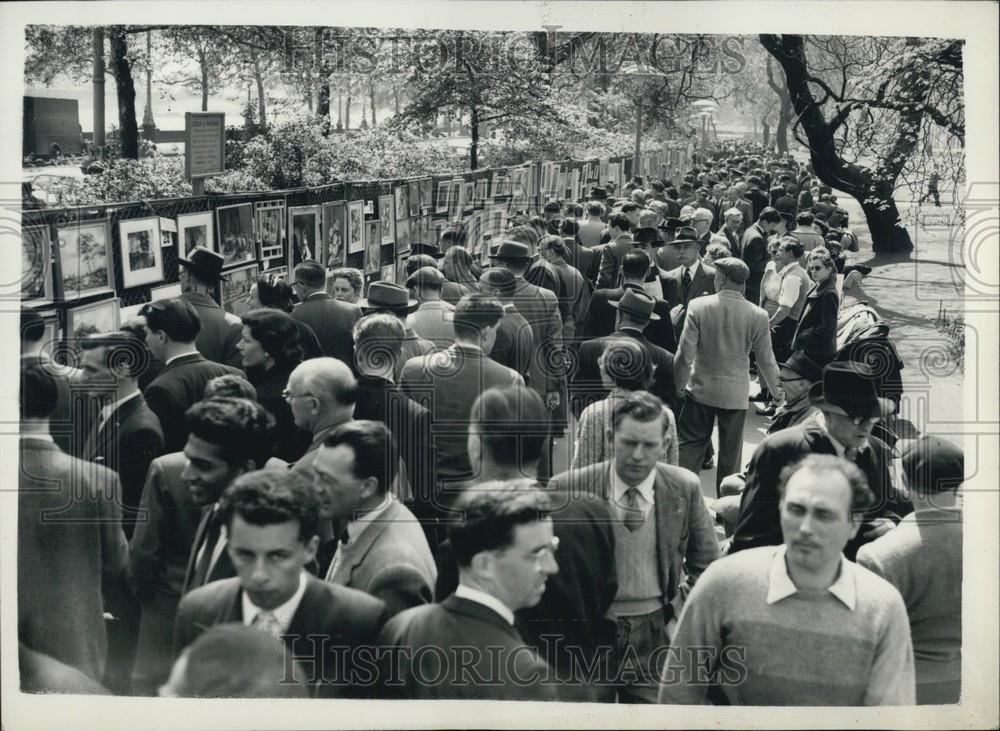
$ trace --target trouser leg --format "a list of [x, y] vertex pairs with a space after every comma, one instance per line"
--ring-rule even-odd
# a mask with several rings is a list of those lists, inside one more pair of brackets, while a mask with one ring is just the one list
[[680, 466], [691, 471], [697, 475], [701, 470], [707, 446], [711, 441], [712, 428], [714, 424], [714, 410], [693, 400], [690, 396], [685, 396], [682, 402], [677, 419]]
[[743, 436], [743, 431], [746, 414], [746, 409], [735, 410], [717, 409], [716, 413], [719, 421], [719, 446], [718, 465], [716, 483], [718, 496], [722, 479], [734, 473], [741, 471]]

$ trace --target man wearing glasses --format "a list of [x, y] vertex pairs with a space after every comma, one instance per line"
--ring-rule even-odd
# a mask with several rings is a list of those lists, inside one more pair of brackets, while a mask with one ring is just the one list
[[336, 358], [325, 357], [307, 360], [296, 367], [289, 376], [288, 384], [282, 395], [290, 407], [295, 425], [313, 436], [311, 443], [301, 458], [294, 463], [293, 470], [301, 471], [310, 469], [324, 438], [340, 425], [349, 421], [353, 418], [358, 386], [356, 379], [348, 366]]
[[890, 477], [891, 451], [885, 443], [871, 434], [874, 425], [893, 411], [892, 401], [877, 397], [874, 372], [869, 365], [850, 362], [833, 362], [824, 369], [822, 382], [810, 389], [809, 400], [820, 412], [807, 421], [765, 437], [753, 455], [747, 474], [747, 484], [742, 496], [739, 514], [730, 552], [766, 545], [777, 545], [783, 542], [778, 509], [778, 481], [781, 470], [809, 454], [832, 454], [847, 459], [861, 469], [876, 499], [863, 515], [864, 521], [856, 536], [849, 541], [844, 550], [846, 556], [853, 561], [859, 547], [886, 533], [906, 514], [912, 511], [911, 502], [895, 490]]

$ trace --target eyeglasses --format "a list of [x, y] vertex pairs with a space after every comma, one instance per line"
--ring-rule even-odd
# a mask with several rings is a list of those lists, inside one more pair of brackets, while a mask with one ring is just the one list
[[296, 398], [316, 398], [311, 394], [306, 393], [300, 394], [292, 394], [286, 387], [281, 393], [281, 395], [284, 400], [289, 402]]
[[784, 383], [809, 380], [803, 377], [789, 378], [779, 376], [779, 381]]
[[817, 265], [819, 266], [812, 266], [808, 267], [808, 271], [822, 271], [826, 269], [826, 267], [822, 265]]

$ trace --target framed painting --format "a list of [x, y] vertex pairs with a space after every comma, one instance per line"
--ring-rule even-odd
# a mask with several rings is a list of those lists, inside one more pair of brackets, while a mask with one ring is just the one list
[[475, 204], [475, 199], [476, 183], [473, 181], [463, 183], [463, 189], [464, 193], [463, 198], [463, 204], [459, 209], [459, 215], [465, 215], [469, 214], [473, 211]]
[[395, 224], [394, 201], [393, 195], [384, 195], [379, 197], [379, 211], [381, 226], [381, 241], [382, 245], [388, 245], [394, 243], [395, 239]]
[[225, 311], [240, 317], [249, 310], [248, 296], [252, 287], [256, 282], [259, 274], [259, 267], [255, 262], [227, 272], [227, 278], [220, 283], [221, 289], [220, 303]]
[[381, 224], [378, 218], [365, 222], [365, 254], [364, 271], [366, 274], [371, 273], [379, 273], [381, 265]]
[[425, 213], [430, 212], [433, 206], [433, 181], [431, 177], [427, 177], [419, 180], [419, 195], [420, 213]]
[[475, 183], [476, 187], [474, 199], [474, 204], [477, 209], [482, 209], [488, 200], [489, 196], [489, 188], [490, 180], [486, 177], [481, 177]]
[[396, 265], [393, 263], [381, 266], [381, 275], [380, 277], [382, 281], [391, 282], [395, 283]]
[[74, 223], [64, 228], [57, 228], [56, 254], [60, 267], [60, 294], [63, 300], [74, 300], [98, 293], [113, 291], [113, 280], [110, 221], [104, 220]]
[[179, 247], [178, 256], [182, 258], [188, 258], [192, 250], [199, 245], [214, 251], [218, 251], [214, 245], [212, 211], [205, 212], [179, 215], [176, 219], [177, 223]]
[[22, 273], [20, 292], [21, 301], [26, 305], [33, 306], [51, 303], [54, 299], [51, 260], [52, 261], [50, 230], [48, 226], [24, 226], [21, 233]]
[[396, 221], [395, 242], [395, 253], [397, 254], [409, 251], [410, 247], [410, 241], [411, 231], [409, 218], [404, 218]]
[[407, 185], [405, 184], [394, 187], [394, 220], [404, 219], [409, 216], [409, 193]]
[[41, 340], [42, 345], [41, 347], [42, 351], [48, 354], [57, 363], [59, 359], [56, 356], [60, 350], [61, 330], [59, 313], [54, 310], [36, 311], [36, 313], [41, 316], [44, 328], [44, 333]]
[[273, 283], [279, 281], [283, 281], [288, 282], [288, 270], [287, 266], [280, 266], [267, 269], [262, 273], [269, 279], [267, 280]]
[[343, 201], [322, 203], [322, 244], [316, 260], [322, 265], [327, 268], [343, 266], [346, 254], [347, 204]]
[[138, 316], [140, 311], [147, 303], [144, 302], [129, 306], [121, 305], [121, 299], [119, 305], [119, 320], [121, 325]]
[[77, 341], [96, 333], [103, 333], [116, 331], [119, 325], [119, 310], [117, 297], [110, 297], [66, 310], [66, 331], [71, 340]]
[[218, 237], [220, 244], [219, 252], [224, 256], [223, 269], [256, 260], [254, 223], [253, 218], [253, 205], [249, 203], [220, 207], [216, 209]]
[[493, 241], [497, 241], [502, 238], [507, 229], [507, 209], [506, 205], [497, 205], [487, 211], [486, 226], [485, 233], [490, 234]]
[[396, 272], [395, 277], [395, 281], [405, 286], [406, 278], [407, 280], [406, 266], [408, 258], [407, 256], [398, 256], [395, 260], [395, 266]]
[[160, 217], [159, 223], [161, 238], [161, 248], [168, 248], [174, 246], [177, 240], [177, 225], [176, 220], [168, 218]]
[[364, 201], [353, 201], [347, 204], [348, 225], [347, 229], [348, 233], [348, 242], [347, 253], [350, 254], [361, 252], [365, 250], [365, 242]]
[[407, 183], [408, 191], [408, 197], [409, 211], [408, 216], [412, 218], [420, 215], [421, 211], [420, 190], [420, 183], [416, 180], [412, 180]]
[[264, 260], [280, 258], [284, 255], [284, 243], [285, 225], [284, 220], [285, 206], [283, 201], [271, 200], [273, 201], [262, 201], [255, 203], [255, 224], [257, 236], [260, 246], [260, 258]]
[[289, 237], [290, 241], [288, 266], [290, 271], [297, 265], [303, 261], [317, 259], [317, 253], [321, 235], [321, 205], [289, 207]]
[[434, 208], [435, 214], [447, 214], [452, 207], [451, 199], [452, 199], [452, 181], [441, 181], [438, 186], [436, 204]]
[[150, 300], [151, 302], [178, 297], [182, 295], [182, 288], [180, 283], [175, 283], [150, 288]]
[[125, 220], [119, 223], [119, 238], [122, 266], [124, 289], [162, 281], [163, 277], [163, 266], [161, 248], [161, 242], [158, 216], [149, 218]]

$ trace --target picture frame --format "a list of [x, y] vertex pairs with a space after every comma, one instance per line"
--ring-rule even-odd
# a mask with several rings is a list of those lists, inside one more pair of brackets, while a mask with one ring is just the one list
[[58, 311], [54, 310], [35, 311], [42, 319], [44, 329], [44, 333], [41, 340], [41, 350], [52, 358], [54, 362], [58, 363], [59, 359], [55, 357], [62, 348], [60, 347], [61, 335], [60, 317]]
[[220, 303], [225, 311], [240, 317], [249, 310], [248, 296], [252, 287], [256, 282], [260, 272], [258, 263], [254, 262], [229, 271], [225, 280], [220, 281]]
[[395, 275], [395, 281], [404, 285], [407, 277], [406, 270], [407, 261], [408, 257], [404, 255], [405, 256], [397, 256], [395, 259], [396, 274]]
[[394, 220], [400, 220], [409, 217], [409, 192], [407, 184], [394, 186], [393, 196], [394, 194]]
[[366, 274], [373, 273], [379, 273], [381, 266], [381, 222], [377, 219], [372, 219], [365, 222], [365, 250], [364, 271]]
[[20, 297], [22, 304], [33, 307], [52, 303], [54, 297], [52, 271], [52, 257], [51, 232], [49, 226], [24, 226], [21, 233], [22, 273], [20, 287]]
[[218, 239], [218, 250], [224, 257], [223, 270], [257, 260], [256, 239], [254, 228], [253, 203], [244, 203], [216, 208]]
[[418, 215], [423, 214], [425, 215], [433, 209], [433, 178], [426, 177], [419, 180], [419, 200], [420, 208]]
[[441, 181], [438, 185], [436, 204], [434, 210], [434, 214], [448, 214], [452, 206], [451, 200], [452, 196], [452, 181]]
[[56, 232], [55, 252], [59, 266], [59, 276], [57, 297], [65, 301], [71, 301], [114, 290], [112, 247], [110, 223], [108, 219], [73, 223], [65, 227], [57, 227]]
[[213, 216], [211, 211], [178, 215], [176, 219], [178, 232], [178, 257], [187, 259], [194, 248], [198, 246], [203, 246], [213, 251], [218, 251], [214, 241]]
[[397, 254], [410, 251], [411, 238], [411, 219], [404, 218], [397, 221], [395, 234], [396, 238], [395, 243], [395, 253]]
[[288, 267], [283, 265], [284, 266], [273, 267], [265, 270], [260, 274], [266, 275], [271, 282], [282, 281], [288, 282]]
[[485, 234], [489, 234], [492, 240], [498, 240], [503, 236], [507, 229], [507, 223], [508, 213], [506, 205], [501, 204], [494, 206], [487, 211]]
[[175, 219], [160, 217], [159, 222], [161, 241], [160, 245], [161, 249], [173, 247], [176, 243], [177, 239], [177, 224]]
[[150, 288], [150, 302], [180, 297], [182, 293], [182, 285], [178, 282]]
[[489, 187], [490, 179], [484, 176], [479, 178], [475, 183], [474, 207], [481, 210], [487, 202], [489, 197]]
[[449, 220], [454, 221], [461, 217], [463, 208], [465, 203], [466, 188], [464, 183], [464, 179], [460, 177], [452, 178], [451, 185], [451, 192], [449, 200], [448, 216]]
[[264, 260], [280, 258], [284, 256], [285, 226], [285, 205], [283, 200], [257, 201], [254, 206], [255, 228], [260, 249], [260, 258]]
[[143, 302], [129, 306], [122, 305], [120, 299], [119, 304], [119, 324], [125, 323], [138, 316], [141, 310], [147, 303]]
[[484, 228], [484, 221], [485, 217], [483, 211], [473, 215], [469, 220], [466, 232], [466, 246], [473, 258], [482, 261], [482, 252]]
[[420, 215], [421, 211], [420, 181], [416, 180], [412, 180], [407, 182], [408, 192], [409, 217], [412, 218]]
[[381, 280], [389, 282], [396, 283], [396, 266], [394, 262], [381, 267]]
[[463, 198], [464, 198], [463, 204], [459, 209], [461, 215], [466, 215], [471, 213], [475, 207], [475, 199], [476, 185], [475, 181], [470, 181], [463, 184], [464, 194]]
[[395, 239], [395, 226], [394, 197], [392, 194], [379, 196], [379, 213], [381, 225], [380, 233], [382, 245], [389, 245], [394, 243]]
[[345, 201], [336, 201], [322, 204], [322, 244], [317, 260], [322, 265], [327, 268], [343, 266], [346, 257], [347, 225], [347, 205]]
[[288, 230], [289, 246], [288, 266], [291, 272], [301, 262], [309, 259], [317, 260], [317, 246], [321, 240], [321, 226], [322, 208], [318, 205], [292, 207], [288, 208], [289, 220]]
[[163, 267], [159, 221], [159, 216], [119, 221], [119, 240], [121, 256], [123, 283], [125, 289], [161, 281], [163, 277]]
[[347, 253], [352, 254], [365, 251], [365, 232], [364, 209], [364, 201], [350, 201], [347, 206], [348, 220], [348, 242]]
[[73, 307], [66, 310], [66, 327], [67, 339], [75, 343], [92, 334], [116, 331], [120, 325], [119, 316], [118, 298], [113, 296]]

